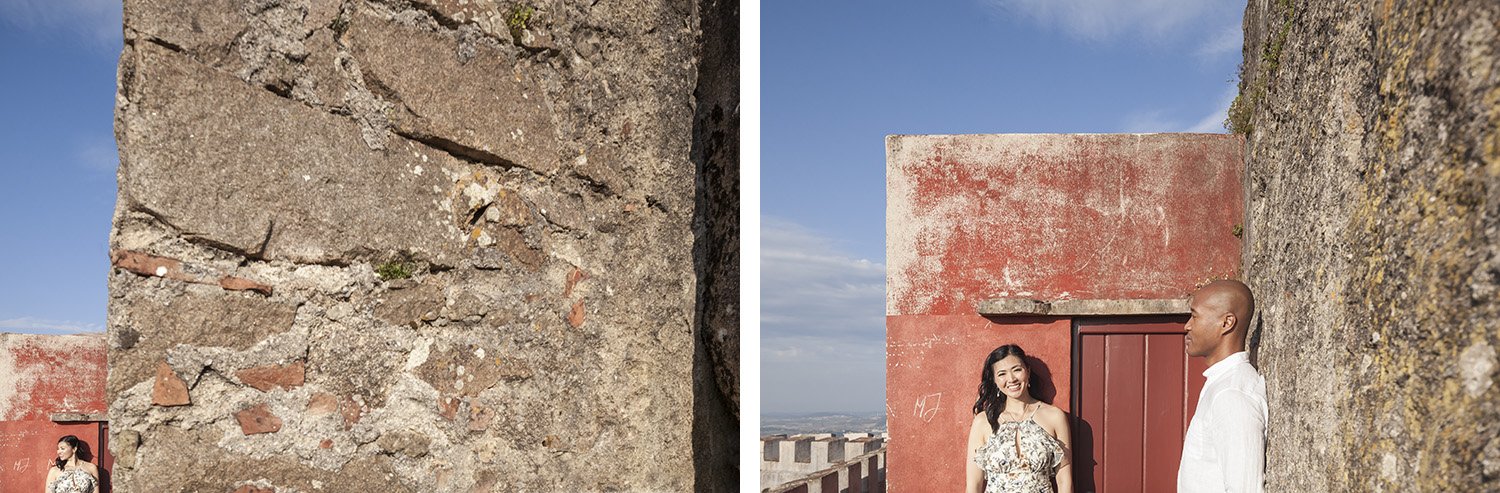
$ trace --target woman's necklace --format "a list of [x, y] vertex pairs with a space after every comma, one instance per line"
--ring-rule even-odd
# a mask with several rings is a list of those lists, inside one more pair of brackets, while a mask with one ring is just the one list
[[1011, 415], [1009, 413], [1001, 412], [1001, 417], [1005, 418], [1004, 422], [1018, 422], [1022, 420], [1026, 414], [1028, 404], [1024, 404], [1017, 415], [1015, 415], [1015, 419], [1010, 419]]

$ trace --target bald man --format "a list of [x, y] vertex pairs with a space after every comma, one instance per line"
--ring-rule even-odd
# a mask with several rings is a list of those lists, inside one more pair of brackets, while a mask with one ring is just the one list
[[1186, 352], [1189, 356], [1205, 358], [1209, 367], [1204, 373], [1206, 380], [1199, 397], [1196, 411], [1187, 429], [1177, 481], [1179, 493], [1210, 492], [1263, 492], [1265, 432], [1268, 419], [1264, 380], [1249, 362], [1245, 348], [1246, 334], [1254, 309], [1254, 298], [1248, 287], [1239, 281], [1225, 280], [1211, 283], [1196, 291], [1189, 300], [1191, 316], [1185, 327]]

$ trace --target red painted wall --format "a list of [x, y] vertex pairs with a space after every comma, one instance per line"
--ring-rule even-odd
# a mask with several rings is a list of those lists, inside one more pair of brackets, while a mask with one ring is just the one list
[[1204, 279], [1237, 275], [1240, 255], [1239, 239], [1232, 233], [1243, 215], [1241, 138], [1214, 134], [1094, 135], [1010, 135], [892, 136], [887, 139], [887, 411], [890, 431], [888, 485], [894, 492], [961, 491], [964, 479], [964, 447], [984, 356], [1000, 344], [1018, 343], [1044, 367], [1041, 396], [1067, 411], [1071, 393], [1071, 319], [1065, 317], [983, 318], [974, 311], [978, 301], [1004, 297], [1046, 300], [1181, 298]]
[[54, 413], [71, 413], [101, 415], [105, 414], [104, 388], [106, 373], [106, 349], [103, 334], [62, 336], [0, 333], [0, 480], [0, 493], [32, 493], [43, 490], [49, 461], [55, 457], [55, 446], [60, 437], [71, 434], [88, 443], [95, 464], [105, 471], [112, 468], [112, 460], [107, 451], [105, 424], [101, 422], [54, 423], [51, 418]]

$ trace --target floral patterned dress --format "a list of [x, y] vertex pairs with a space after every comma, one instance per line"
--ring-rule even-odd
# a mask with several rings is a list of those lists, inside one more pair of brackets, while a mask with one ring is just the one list
[[996, 431], [974, 454], [974, 460], [985, 474], [985, 493], [1054, 493], [1052, 478], [1062, 462], [1064, 453], [1061, 443], [1034, 420], [1036, 412], [1034, 410], [1029, 418], [1021, 421], [1000, 422]]
[[46, 493], [95, 493], [96, 481], [93, 476], [82, 470], [76, 469], [63, 471], [46, 489]]

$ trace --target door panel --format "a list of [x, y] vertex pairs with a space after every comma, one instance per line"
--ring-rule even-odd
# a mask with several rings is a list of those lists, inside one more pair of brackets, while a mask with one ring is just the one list
[[1106, 336], [1089, 336], [1085, 341], [1102, 343], [1105, 347], [1105, 386], [1103, 390], [1104, 414], [1096, 421], [1103, 423], [1103, 458], [1099, 461], [1103, 467], [1102, 477], [1107, 484], [1141, 484], [1143, 472], [1144, 408], [1145, 381], [1142, 377], [1145, 369], [1145, 336], [1136, 334], [1123, 334]]
[[1204, 378], [1202, 359], [1185, 356], [1182, 332], [1185, 317], [1138, 318], [1128, 319], [1080, 319], [1075, 322], [1074, 401], [1074, 473], [1076, 490], [1115, 493], [1174, 491], [1183, 437]]
[[1185, 382], [1184, 340], [1182, 336], [1171, 334], [1151, 334], [1142, 336], [1146, 339], [1146, 393], [1144, 401], [1145, 407], [1145, 457], [1156, 458], [1173, 458], [1170, 471], [1152, 471], [1171, 474], [1147, 474], [1144, 479], [1144, 491], [1161, 492], [1173, 491], [1175, 486], [1177, 458], [1180, 458], [1186, 424], [1184, 417], [1188, 411], [1184, 408]]

